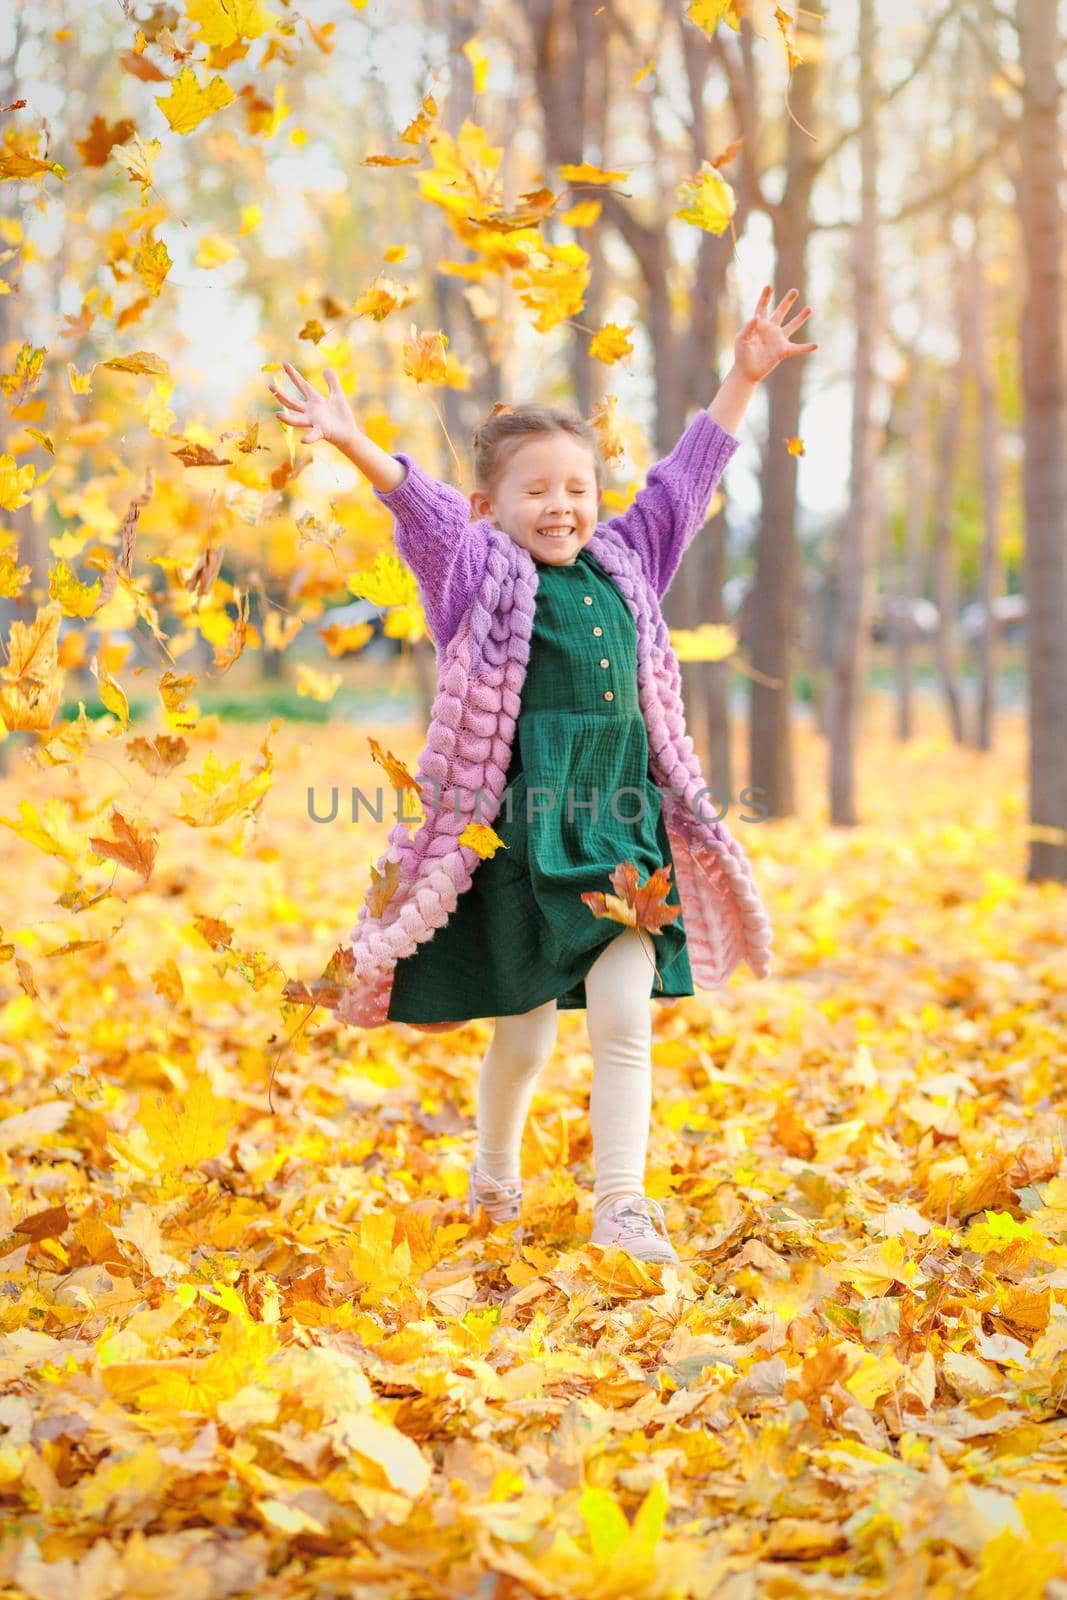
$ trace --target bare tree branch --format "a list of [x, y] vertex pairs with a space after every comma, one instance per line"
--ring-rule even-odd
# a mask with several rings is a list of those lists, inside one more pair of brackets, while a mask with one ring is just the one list
[[[998, 152], [1018, 130], [1018, 118], [1007, 117], [1004, 125], [988, 146], [973, 159], [965, 164], [942, 183], [907, 202], [895, 213], [879, 218], [879, 226], [891, 227], [911, 216], [934, 207], [955, 196]], [[827, 222], [812, 221], [811, 231], [829, 232], [841, 228], [854, 228], [855, 220], [850, 216]]]
[[[882, 95], [881, 102], [882, 107], [887, 106], [915, 81], [928, 61], [944, 27], [950, 19], [958, 14], [958, 0], [949, 0], [949, 4], [932, 24], [926, 39], [909, 71]], [[820, 164], [825, 165], [851, 140], [860, 132], [858, 125], [842, 130], [834, 141], [829, 143], [820, 158]]]

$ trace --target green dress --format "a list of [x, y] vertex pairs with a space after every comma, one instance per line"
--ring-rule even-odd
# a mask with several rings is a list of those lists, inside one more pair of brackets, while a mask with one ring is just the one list
[[[460, 1021], [524, 1013], [555, 998], [560, 1009], [586, 1008], [585, 975], [606, 946], [626, 925], [594, 914], [579, 896], [587, 890], [615, 893], [610, 878], [617, 863], [633, 861], [641, 883], [661, 864], [673, 866], [667, 904], [680, 905], [660, 793], [651, 778], [646, 728], [638, 699], [635, 621], [619, 589], [586, 547], [569, 567], [540, 563], [530, 654], [501, 807], [491, 825], [507, 847], [477, 864], [471, 884], [445, 924], [396, 964], [388, 1018], [406, 1022]], [[681, 914], [652, 937], [659, 979], [648, 965], [650, 999], [694, 994]]]

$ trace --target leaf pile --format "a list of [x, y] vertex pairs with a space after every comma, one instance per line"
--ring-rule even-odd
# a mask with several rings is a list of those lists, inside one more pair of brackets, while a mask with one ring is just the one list
[[[1067, 1558], [1067, 1181], [1063, 1145], [1067, 1001], [1063, 889], [1022, 883], [1024, 733], [1006, 722], [996, 757], [962, 753], [929, 734], [902, 748], [872, 733], [860, 766], [894, 773], [897, 788], [866, 798], [864, 827], [829, 835], [812, 799], [797, 821], [737, 827], [774, 914], [779, 961], [774, 978], [654, 1007], [654, 1113], [646, 1187], [663, 1205], [682, 1265], [647, 1267], [589, 1244], [593, 1166], [587, 1108], [592, 1066], [583, 1016], [566, 1012], [525, 1133], [523, 1220], [496, 1230], [464, 1209], [485, 1022], [433, 1040], [402, 1027], [361, 1033], [319, 1009], [301, 1032], [284, 986], [318, 972], [353, 918], [384, 829], [308, 818], [307, 784], [374, 784], [375, 764], [355, 730], [281, 728], [275, 746], [202, 718], [179, 768], [108, 760], [16, 771], [2, 781], [0, 1196], [0, 1586], [13, 1597], [458, 1596], [748, 1600], [769, 1594], [972, 1595], [984, 1600], [1055, 1598]], [[822, 748], [801, 731], [802, 793], [815, 795]], [[398, 760], [413, 766], [417, 735], [389, 729]], [[183, 765], [201, 778], [183, 797]]]

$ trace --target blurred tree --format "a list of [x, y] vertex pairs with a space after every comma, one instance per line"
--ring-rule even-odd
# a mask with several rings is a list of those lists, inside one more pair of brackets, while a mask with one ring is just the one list
[[1026, 531], [1024, 581], [1028, 607], [1029, 771], [1031, 835], [1028, 871], [1029, 878], [1067, 880], [1067, 493], [1067, 397], [1065, 393], [1064, 330], [1061, 93], [1057, 72], [1061, 49], [1056, 0], [1016, 0], [1022, 84], [1021, 154], [1016, 190], [1027, 297], [1022, 316], [1024, 480]]

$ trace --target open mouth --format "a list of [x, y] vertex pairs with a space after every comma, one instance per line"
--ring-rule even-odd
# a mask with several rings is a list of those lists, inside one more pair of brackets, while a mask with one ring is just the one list
[[576, 530], [568, 526], [550, 526], [536, 530], [540, 535], [552, 539], [564, 539]]

